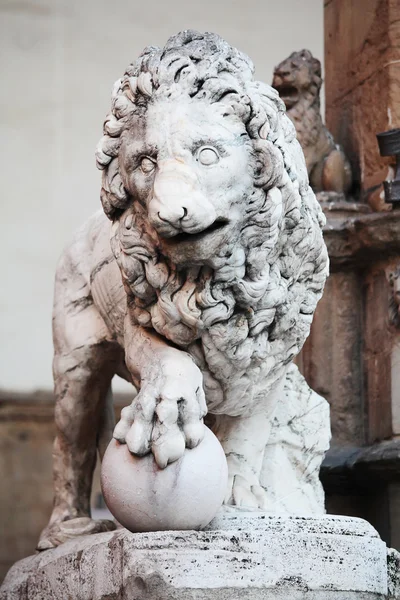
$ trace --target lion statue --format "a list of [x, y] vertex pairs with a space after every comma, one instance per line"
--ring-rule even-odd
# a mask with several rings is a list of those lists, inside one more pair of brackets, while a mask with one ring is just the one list
[[[54, 361], [56, 438], [54, 448], [54, 507], [50, 522], [42, 533], [38, 548], [46, 550], [77, 534], [99, 532], [116, 527], [112, 521], [90, 519], [90, 491], [97, 450], [101, 457], [112, 435], [138, 456], [151, 452], [162, 469], [202, 441], [205, 413], [226, 454], [229, 470], [226, 504], [273, 512], [320, 513], [324, 511], [323, 492], [317, 474], [329, 441], [329, 410], [325, 400], [310, 390], [292, 361], [304, 343], [327, 276], [329, 262], [321, 230], [325, 219], [309, 185], [302, 151], [278, 93], [269, 86], [253, 80], [252, 61], [215, 34], [183, 31], [169, 40], [163, 49], [148, 46], [113, 87], [111, 107], [96, 154], [98, 167], [103, 170], [101, 199], [104, 211], [90, 218], [61, 257], [56, 276], [54, 312]], [[114, 428], [110, 388], [115, 373], [133, 383], [139, 391]]]
[[298, 138], [304, 153], [311, 186], [315, 192], [335, 192], [344, 194], [349, 191], [352, 181], [351, 167], [341, 147], [335, 143], [333, 137], [323, 123], [320, 110], [320, 91], [322, 83], [320, 61], [314, 58], [308, 49], [293, 53], [276, 67], [274, 71], [272, 86], [278, 91], [286, 106], [287, 113], [295, 126]]

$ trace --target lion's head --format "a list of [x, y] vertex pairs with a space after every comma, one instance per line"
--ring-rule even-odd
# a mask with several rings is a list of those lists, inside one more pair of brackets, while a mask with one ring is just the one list
[[308, 333], [314, 311], [327, 275], [327, 255], [321, 232], [324, 217], [309, 184], [303, 155], [295, 136], [295, 130], [276, 91], [252, 78], [253, 66], [250, 60], [216, 35], [185, 31], [171, 38], [163, 49], [148, 47], [115, 84], [112, 97], [112, 112], [105, 120], [104, 135], [97, 149], [97, 165], [103, 170], [102, 201], [105, 212], [113, 222], [112, 246], [123, 275], [131, 312], [141, 326], [149, 326], [181, 346], [187, 346], [199, 338], [224, 345], [223, 352], [243, 368], [256, 360], [261, 363], [268, 355], [270, 368], [287, 363], [300, 349]]
[[277, 66], [274, 71], [272, 86], [278, 91], [288, 110], [292, 109], [303, 97], [308, 97], [309, 103], [319, 102], [319, 94], [322, 82], [321, 73], [321, 64], [319, 60], [313, 57], [310, 51], [305, 49], [297, 52], [294, 52]]

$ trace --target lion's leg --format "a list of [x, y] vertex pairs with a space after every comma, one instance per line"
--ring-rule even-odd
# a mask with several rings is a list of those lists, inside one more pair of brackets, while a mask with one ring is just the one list
[[322, 190], [341, 192], [345, 193], [349, 187], [349, 164], [343, 152], [339, 149], [333, 149], [325, 159], [323, 162], [322, 177]]
[[[109, 389], [120, 358], [120, 349], [113, 341], [93, 302], [86, 276], [78, 270], [71, 251], [63, 257], [57, 273], [53, 322], [53, 330], [55, 353], [53, 365], [56, 403], [55, 410], [56, 435], [53, 454], [54, 505], [49, 524], [42, 533], [38, 548], [45, 549], [52, 547], [79, 533], [99, 531], [99, 526], [90, 521], [90, 497], [93, 471], [96, 463], [97, 448], [99, 444], [104, 448], [104, 416]], [[81, 520], [75, 524], [70, 520], [86, 516], [86, 521]]]
[[232, 417], [224, 415], [218, 415], [213, 430], [223, 446], [227, 459], [229, 476], [227, 493], [225, 499], [225, 504], [233, 504], [239, 506], [253, 508], [264, 508], [264, 491], [260, 485], [260, 477], [266, 440], [271, 429], [267, 419], [262, 414], [258, 414], [248, 417]]
[[292, 364], [288, 369], [284, 392], [284, 402], [280, 402], [274, 415], [272, 431], [265, 450], [261, 478], [261, 482], [267, 493], [269, 511], [303, 515], [310, 514], [316, 515], [325, 513], [324, 502], [324, 493], [319, 477], [320, 468], [325, 454], [329, 447], [330, 435], [330, 424], [329, 405], [326, 400], [310, 389], [304, 378], [299, 372], [297, 366]]
[[322, 175], [324, 166], [324, 162], [325, 161], [321, 160], [314, 166], [309, 174], [309, 182], [314, 192], [326, 191], [323, 186], [322, 179]]
[[267, 509], [267, 496], [264, 489], [260, 484], [260, 476], [263, 463], [265, 448], [271, 432], [273, 415], [283, 390], [283, 380], [269, 396], [261, 401], [252, 414], [239, 417], [233, 417], [225, 415], [217, 415], [213, 429], [223, 447], [227, 458], [229, 474], [228, 488], [225, 503], [238, 505], [243, 507]]
[[[54, 505], [48, 527], [43, 532], [38, 548], [43, 549], [54, 546], [68, 538], [74, 532], [68, 527], [59, 527], [61, 523], [79, 517], [90, 517], [90, 499], [93, 472], [95, 468], [98, 442], [103, 414], [106, 410], [107, 395], [111, 383], [112, 373], [107, 366], [107, 354], [101, 346], [88, 346], [74, 350], [67, 354], [55, 356], [54, 365], [56, 404], [55, 413], [56, 435], [53, 452]], [[101, 530], [105, 524], [93, 524], [87, 532]]]

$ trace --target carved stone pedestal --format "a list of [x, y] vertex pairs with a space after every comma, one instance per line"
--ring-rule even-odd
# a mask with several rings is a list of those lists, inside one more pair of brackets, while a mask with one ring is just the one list
[[83, 600], [246, 600], [326, 600], [379, 599], [396, 598], [394, 578], [398, 567], [396, 554], [390, 556], [390, 575], [388, 579], [387, 549], [373, 528], [363, 520], [345, 517], [291, 518], [233, 511], [216, 518], [207, 531], [183, 531], [131, 534], [125, 529], [76, 539], [57, 548], [20, 561], [9, 572], [0, 593], [1, 600], [53, 600], [71, 598]]

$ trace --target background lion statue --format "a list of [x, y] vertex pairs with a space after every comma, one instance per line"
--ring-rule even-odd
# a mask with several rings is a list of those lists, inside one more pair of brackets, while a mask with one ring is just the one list
[[349, 191], [352, 181], [352, 177], [350, 164], [341, 147], [335, 143], [333, 137], [323, 123], [320, 108], [320, 91], [322, 83], [320, 61], [314, 58], [308, 49], [293, 53], [275, 68], [272, 85], [279, 93], [285, 104], [290, 118], [296, 127], [297, 137], [303, 149], [311, 185], [314, 192], [331, 191], [341, 193], [345, 193]]
[[[54, 511], [38, 545], [39, 549], [49, 548], [76, 534], [96, 532], [115, 527], [111, 521], [90, 521], [89, 491], [98, 448], [101, 457], [113, 433], [110, 387], [114, 373], [122, 376], [140, 389], [130, 406], [124, 408], [113, 435], [137, 456], [152, 452], [160, 468], [177, 459], [188, 449], [201, 443], [205, 413], [225, 451], [230, 469], [226, 503], [278, 512], [323, 513], [323, 493], [318, 478], [319, 467], [329, 442], [329, 413], [326, 401], [310, 390], [292, 362], [305, 341], [328, 272], [328, 258], [321, 231], [325, 219], [308, 182], [307, 170], [294, 128], [275, 89], [252, 79], [253, 65], [248, 58], [214, 34], [185, 31], [171, 38], [163, 49], [149, 46], [114, 85], [111, 108], [97, 152], [97, 164], [103, 171], [101, 198], [104, 212], [96, 214], [85, 224], [61, 258], [56, 275], [54, 314], [54, 368], [57, 434], [54, 449]], [[87, 517], [83, 532], [79, 518]]]

